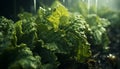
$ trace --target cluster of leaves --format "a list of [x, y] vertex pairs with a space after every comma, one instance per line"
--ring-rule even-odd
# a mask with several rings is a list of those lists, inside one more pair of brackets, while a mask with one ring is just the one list
[[[92, 47], [93, 48], [98, 52], [102, 50], [102, 53], [104, 51], [108, 51], [109, 46], [108, 48], [108, 46], [110, 42], [109, 41], [109, 40], [106, 28], [108, 28], [109, 24], [110, 26], [109, 18], [102, 17], [101, 19], [102, 14], [103, 14], [107, 15], [106, 12], [101, 10], [96, 9], [96, 7], [94, 5], [89, 7], [89, 10], [86, 3], [82, 1], [79, 2], [75, 3], [75, 5], [74, 5], [70, 8], [70, 12], [71, 10], [74, 14], [75, 13], [79, 15], [80, 13], [83, 17], [84, 15], [85, 20], [89, 26], [90, 30], [90, 33], [86, 35], [88, 36], [88, 40]], [[110, 15], [108, 13], [108, 15], [109, 17]], [[105, 9], [106, 8], [102, 9], [105, 10]], [[118, 14], [117, 18], [119, 16]], [[112, 12], [108, 12], [110, 13]], [[113, 21], [112, 19], [111, 21]]]
[[120, 11], [114, 11], [110, 9], [105, 7], [106, 8], [102, 8], [98, 10], [104, 10], [104, 13], [103, 11], [99, 11], [98, 14], [100, 17], [104, 17], [108, 19], [111, 23], [111, 24], [108, 29], [108, 32], [111, 43], [110, 44], [111, 53], [116, 53], [114, 54], [119, 55], [120, 54], [119, 50], [120, 40], [120, 32], [119, 34], [120, 30], [120, 22], [119, 24], [120, 20]]
[[26, 69], [33, 68], [31, 69], [36, 69], [40, 67], [40, 57], [38, 56], [33, 56], [33, 54], [29, 47], [27, 47], [27, 45], [23, 43], [22, 43], [18, 45], [17, 42], [18, 40], [16, 39], [18, 39], [16, 35], [15, 26], [13, 23], [14, 22], [3, 17], [1, 17], [0, 20], [0, 29], [1, 27], [0, 34], [0, 68], [3, 69], [3, 68], [6, 69], [22, 69], [20, 68]]
[[[120, 67], [119, 68], [120, 64], [119, 66], [120, 60], [119, 62], [120, 55], [119, 57], [120, 53], [119, 49], [120, 49], [119, 47], [120, 43], [120, 32], [119, 34], [120, 30], [120, 22], [119, 24], [120, 20], [120, 11], [115, 11], [107, 7], [103, 7], [99, 9], [98, 10], [97, 15], [103, 18], [105, 18], [109, 20], [110, 22], [110, 26], [107, 27], [106, 30], [107, 33], [109, 38], [109, 48], [108, 46], [109, 50], [109, 52], [108, 50], [106, 54], [105, 52], [100, 54], [101, 57], [99, 57], [96, 59], [102, 61], [96, 65], [99, 65], [100, 67], [98, 68], [107, 69], [111, 69], [109, 68], [114, 69], [119, 69]], [[114, 57], [114, 61], [112, 61], [113, 59], [113, 57], [110, 57], [108, 58], [109, 55], [107, 54], [112, 54], [115, 58]], [[106, 65], [110, 64], [109, 65], [109, 66]], [[106, 66], [106, 68], [103, 67]]]
[[91, 14], [87, 16], [86, 19], [86, 20], [90, 27], [92, 31], [92, 35], [93, 37], [92, 41], [95, 41], [93, 42], [95, 43], [89, 42], [92, 43], [93, 48], [95, 46], [97, 46], [97, 48], [95, 47], [95, 49], [100, 48], [97, 50], [106, 50], [108, 48], [109, 40], [108, 35], [107, 37], [107, 33], [106, 26], [107, 28], [110, 24], [110, 23], [107, 19], [101, 18], [95, 14]]
[[91, 58], [91, 46], [96, 45], [100, 45], [102, 48], [105, 44], [106, 47], [108, 43], [106, 38], [107, 38], [105, 27], [108, 26], [109, 22], [105, 19], [102, 19], [95, 15], [91, 15], [85, 18], [81, 15], [76, 15], [72, 13], [68, 12], [68, 11], [60, 2], [56, 1], [55, 1], [52, 6], [51, 8], [44, 9], [40, 7], [37, 14], [33, 16], [31, 13], [24, 12], [20, 14], [19, 15], [20, 20], [15, 23], [12, 23], [14, 22], [3, 17], [0, 18], [0, 68], [3, 69], [3, 68], [6, 69], [55, 69], [59, 66], [63, 64], [68, 61], [74, 61], [80, 63], [85, 62], [90, 56]]
[[[94, 58], [95, 59], [97, 64], [96, 66], [100, 66], [98, 67], [104, 69], [108, 69], [110, 68], [115, 69], [120, 68], [119, 66], [120, 50], [119, 52], [120, 47], [119, 49], [120, 41], [120, 22], [119, 24], [120, 20], [120, 13], [119, 9], [116, 11], [107, 7], [101, 7], [100, 9], [100, 7], [96, 9], [96, 7], [94, 6], [90, 6], [88, 11], [88, 8], [86, 4], [87, 3], [85, 3], [81, 1], [80, 3], [76, 3], [70, 7], [69, 6], [70, 10], [70, 11], [75, 12], [75, 13], [83, 15], [85, 17], [86, 21], [89, 25], [89, 26], [91, 29], [91, 33], [88, 35], [86, 36], [89, 36], [88, 39], [88, 40], [91, 45], [91, 50], [93, 54], [92, 54]], [[111, 53], [117, 57], [115, 59], [118, 61], [111, 61], [112, 58], [110, 58], [110, 63], [108, 57], [110, 53]], [[92, 39], [90, 36], [89, 35], [92, 35]], [[99, 68], [95, 68], [93, 69], [97, 69]], [[106, 65], [111, 64], [108, 66]], [[107, 66], [106, 67], [106, 68], [103, 67]], [[118, 1], [117, 3], [119, 3]], [[116, 59], [117, 58], [119, 59]]]

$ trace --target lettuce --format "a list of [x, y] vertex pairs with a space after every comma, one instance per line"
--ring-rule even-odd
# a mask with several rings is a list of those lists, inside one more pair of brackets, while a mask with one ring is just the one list
[[[79, 63], [83, 63], [87, 61], [92, 55], [91, 50], [92, 52], [91, 46], [96, 45], [101, 45], [103, 42], [103, 46], [107, 46], [109, 44], [105, 41], [108, 41], [107, 38], [105, 26], [106, 28], [109, 24], [109, 22], [105, 19], [100, 18], [97, 16], [91, 15], [87, 17], [83, 17], [82, 15], [75, 15], [74, 13], [70, 13], [59, 1], [55, 1], [51, 7], [52, 8], [47, 8], [45, 9], [41, 7], [39, 9], [37, 14], [35, 15], [30, 14], [32, 13], [25, 12], [21, 13], [18, 15], [20, 19], [16, 22], [15, 23], [11, 20], [9, 20], [3, 17], [0, 18], [0, 68], [3, 69], [51, 69], [56, 69], [61, 65], [68, 61], [78, 62]], [[6, 58], [9, 56], [11, 58]], [[103, 38], [104, 36], [104, 40]]]

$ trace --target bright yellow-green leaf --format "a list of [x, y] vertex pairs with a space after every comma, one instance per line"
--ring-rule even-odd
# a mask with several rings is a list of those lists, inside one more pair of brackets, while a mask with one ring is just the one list
[[[62, 21], [60, 21], [61, 20], [61, 17], [66, 17], [66, 18], [69, 16], [69, 13], [68, 10], [59, 1], [55, 1], [52, 6], [52, 9], [53, 9], [52, 14], [50, 16], [48, 16], [48, 18], [47, 18], [52, 23], [55, 30], [57, 30], [59, 27], [60, 22], [62, 22]], [[68, 20], [68, 19], [64, 19], [64, 20]], [[63, 22], [67, 23], [66, 21]], [[63, 20], [63, 19], [62, 19]]]

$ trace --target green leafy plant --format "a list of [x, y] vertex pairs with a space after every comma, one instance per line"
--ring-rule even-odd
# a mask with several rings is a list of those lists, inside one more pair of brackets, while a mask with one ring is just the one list
[[[83, 17], [82, 15], [77, 15], [69, 12], [59, 1], [55, 1], [52, 6], [53, 7], [45, 9], [41, 7], [40, 8], [35, 16], [30, 13], [25, 12], [21, 13], [17, 16], [21, 19], [14, 23], [12, 23], [14, 22], [3, 17], [0, 18], [0, 43], [0, 68], [3, 69], [29, 69], [56, 69], [61, 65], [70, 61], [77, 63], [83, 63], [87, 61], [91, 56], [92, 55], [91, 50], [91, 46], [96, 45], [101, 45], [103, 42], [102, 48], [105, 44], [106, 47], [108, 43], [107, 42], [103, 43], [105, 41], [108, 41], [107, 38], [105, 27], [106, 27], [110, 24], [109, 23], [107, 20], [100, 18], [99, 17], [95, 15], [91, 15], [87, 17]], [[105, 39], [101, 39], [104, 37], [105, 37]], [[6, 58], [9, 56], [10, 56], [10, 58]]]

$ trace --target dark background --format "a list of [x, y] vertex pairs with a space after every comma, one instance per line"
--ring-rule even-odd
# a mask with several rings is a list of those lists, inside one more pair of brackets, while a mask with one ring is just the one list
[[9, 19], [13, 19], [14, 20], [16, 16], [17, 18], [17, 14], [21, 12], [23, 8], [25, 12], [26, 11], [31, 12], [31, 7], [30, 9], [31, 5], [32, 1], [31, 3], [32, 0], [1, 0], [0, 3], [0, 16], [3, 16]]
[[[29, 12], [33, 13], [34, 12], [33, 7], [34, 0], [0, 0], [0, 16], [3, 16], [9, 19], [16, 20], [18, 13], [22, 12], [23, 11]], [[51, 0], [36, 0], [37, 2], [37, 8], [38, 10], [39, 6], [43, 6], [44, 5], [48, 6], [55, 0], [49, 1]]]
[[[15, 21], [19, 18], [16, 16], [21, 12], [25, 11], [28, 12], [35, 13], [34, 9], [33, 11], [34, 0], [0, 0], [0, 16], [3, 16], [9, 19], [11, 19]], [[40, 8], [39, 7], [39, 6], [46, 7], [44, 6], [49, 7], [50, 7], [50, 6], [53, 2], [55, 0], [36, 0], [37, 4], [36, 2], [36, 9]], [[64, 0], [58, 0], [62, 2]], [[67, 2], [69, 0], [66, 0], [66, 4]]]

